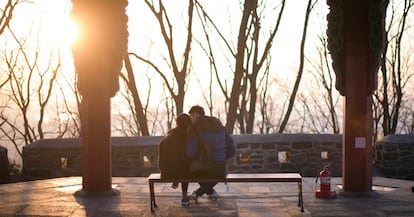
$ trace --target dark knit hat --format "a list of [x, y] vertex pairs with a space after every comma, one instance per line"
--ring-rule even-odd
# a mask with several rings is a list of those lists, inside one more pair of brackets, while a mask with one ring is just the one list
[[193, 105], [189, 111], [189, 114], [193, 113], [197, 113], [203, 116], [205, 115], [205, 113], [203, 107], [199, 106], [200, 105], [195, 105], [194, 107]]
[[176, 120], [177, 126], [186, 128], [187, 127], [191, 124], [191, 119], [189, 115], [183, 113], [178, 115]]

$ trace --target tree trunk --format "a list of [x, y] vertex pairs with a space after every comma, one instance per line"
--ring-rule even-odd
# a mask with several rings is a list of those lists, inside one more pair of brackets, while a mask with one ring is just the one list
[[228, 132], [233, 133], [234, 127], [238, 114], [237, 110], [239, 107], [239, 100], [242, 78], [246, 70], [244, 67], [244, 59], [246, 43], [247, 38], [246, 31], [248, 27], [247, 25], [249, 20], [250, 15], [253, 9], [257, 7], [257, 0], [245, 0], [243, 14], [239, 30], [238, 40], [237, 47], [236, 62], [233, 83], [230, 97], [229, 102], [229, 107], [226, 124], [226, 128]]
[[134, 75], [129, 56], [127, 55], [126, 54], [125, 61], [125, 67], [127, 71], [128, 79], [126, 82], [129, 90], [131, 91], [131, 95], [132, 95], [136, 118], [138, 122], [139, 128], [141, 132], [141, 135], [146, 136], [150, 136], [149, 132], [148, 127], [146, 116], [143, 111], [144, 111], [139, 95]]
[[310, 13], [312, 8], [312, 0], [308, 0], [308, 5], [306, 10], [306, 14], [304, 24], [303, 32], [300, 51], [300, 63], [297, 76], [289, 101], [288, 107], [279, 129], [279, 133], [283, 133], [286, 127], [292, 111], [293, 109], [295, 99], [298, 91], [302, 76], [303, 72], [304, 64], [304, 51], [306, 38], [308, 22]]

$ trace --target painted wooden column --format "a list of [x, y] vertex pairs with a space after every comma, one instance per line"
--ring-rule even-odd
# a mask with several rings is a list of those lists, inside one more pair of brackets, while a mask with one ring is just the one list
[[328, 45], [333, 61], [333, 65], [336, 75], [336, 87], [344, 98], [343, 143], [343, 160], [342, 170], [343, 192], [347, 193], [366, 194], [372, 191], [372, 161], [373, 131], [372, 108], [372, 93], [376, 87], [376, 83], [377, 73], [383, 44], [384, 24], [384, 8], [382, 0], [327, 0], [330, 7], [330, 12], [328, 16]]
[[83, 192], [89, 193], [112, 192], [112, 174], [111, 123], [111, 97], [115, 95], [119, 88], [119, 75], [127, 49], [127, 40], [128, 36], [127, 27], [127, 18], [125, 11], [127, 4], [127, 0], [72, 0], [73, 4], [72, 17], [74, 21], [79, 27], [79, 37], [74, 43], [72, 48], [77, 76], [77, 84], [78, 90], [82, 97], [80, 110], [81, 122], [82, 166]]

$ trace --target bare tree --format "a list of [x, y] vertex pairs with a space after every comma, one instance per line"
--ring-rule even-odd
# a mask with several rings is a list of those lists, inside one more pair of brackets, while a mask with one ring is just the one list
[[[204, 31], [207, 45], [204, 49], [210, 60], [211, 71], [215, 73], [216, 78], [220, 88], [228, 104], [228, 109], [226, 127], [229, 132], [233, 132], [236, 120], [239, 126], [240, 133], [252, 133], [254, 125], [257, 101], [257, 97], [259, 80], [263, 80], [259, 75], [265, 76], [268, 71], [267, 63], [270, 56], [270, 52], [276, 34], [279, 28], [284, 9], [285, 1], [281, 1], [279, 5], [279, 12], [273, 20], [274, 24], [272, 28], [264, 31], [261, 25], [264, 16], [259, 9], [260, 5], [263, 11], [266, 7], [265, 2], [252, 1], [244, 1], [242, 14], [237, 41], [237, 47], [233, 48], [231, 45], [231, 39], [226, 38], [213, 20], [203, 8], [203, 7], [198, 1], [197, 6]], [[215, 31], [221, 39], [227, 49], [225, 52], [235, 59], [227, 61], [234, 61], [235, 68], [233, 74], [231, 91], [228, 90], [227, 82], [220, 79], [218, 67], [216, 61], [210, 35], [206, 26], [212, 26]], [[270, 33], [266, 36], [265, 31]], [[264, 82], [260, 84], [266, 85]]]
[[[230, 39], [226, 37], [222, 30], [217, 26], [214, 20], [204, 8], [200, 1], [195, 1], [196, 11], [201, 23], [205, 39], [205, 43], [199, 38], [195, 37], [195, 40], [208, 58], [209, 62], [209, 74], [208, 83], [205, 75], [203, 75], [201, 79], [197, 78], [201, 90], [207, 84], [207, 91], [202, 91], [202, 95], [206, 104], [208, 105], [209, 114], [213, 115], [213, 109], [219, 110], [214, 106], [216, 98], [215, 94], [217, 94], [215, 89], [213, 89], [214, 79], [217, 81], [218, 87], [222, 93], [224, 98], [224, 110], [227, 110], [227, 105], [229, 101], [229, 92], [228, 88], [232, 81], [219, 78], [222, 74], [223, 70], [220, 65], [221, 61], [227, 62], [230, 69], [236, 55], [236, 49], [233, 47]], [[231, 16], [227, 22], [231, 23]], [[222, 42], [224, 48], [220, 47]], [[217, 116], [221, 116], [219, 111]], [[218, 39], [214, 38], [217, 34]], [[223, 20], [219, 21], [223, 23]]]
[[226, 126], [227, 130], [232, 134], [237, 117], [237, 110], [239, 106], [240, 95], [242, 92], [243, 87], [242, 86], [243, 77], [245, 74], [244, 61], [246, 49], [246, 44], [248, 37], [249, 20], [251, 15], [252, 15], [257, 7], [257, 0], [247, 1], [244, 2], [243, 12], [241, 22], [239, 28], [238, 40], [237, 45], [237, 52], [235, 58], [236, 59], [235, 66], [233, 82], [229, 100], [229, 109], [227, 117]]
[[0, 129], [2, 133], [15, 147], [19, 155], [21, 155], [20, 146], [31, 143], [39, 139], [45, 138], [45, 125], [44, 120], [48, 113], [47, 111], [54, 88], [56, 82], [56, 78], [61, 66], [60, 54], [59, 51], [50, 53], [49, 58], [45, 64], [40, 64], [41, 58], [45, 58], [41, 52], [39, 47], [30, 48], [27, 44], [29, 40], [17, 37], [9, 27], [10, 33], [17, 45], [16, 49], [10, 50], [4, 49], [4, 61], [7, 66], [10, 77], [7, 83], [7, 94], [2, 96], [8, 98], [6, 106], [2, 111], [0, 115], [0, 119], [3, 124]]
[[414, 111], [413, 102], [413, 98], [412, 96], [404, 102], [402, 106], [401, 111], [399, 123], [400, 123], [400, 128], [399, 133], [406, 134], [414, 134]]
[[[173, 126], [175, 114], [175, 103], [164, 83], [153, 89], [156, 91], [157, 97], [152, 96], [153, 85], [152, 83], [154, 76], [148, 68], [153, 68], [148, 64], [143, 64], [148, 66], [146, 73], [140, 73], [141, 75], [146, 74], [145, 77], [137, 78], [129, 57], [130, 56], [140, 59], [141, 57], [134, 53], [130, 53], [125, 61], [125, 67], [126, 71], [121, 73], [121, 77], [126, 87], [124, 91], [120, 91], [120, 93], [125, 100], [129, 110], [131, 111], [131, 114], [118, 113], [116, 121], [119, 123], [113, 125], [116, 131], [126, 136], [138, 136], [142, 135], [146, 136], [160, 133], [164, 134]], [[139, 83], [142, 87], [143, 82], [147, 82], [147, 89], [142, 100], [141, 95], [137, 85]], [[157, 105], [156, 107], [152, 107], [149, 109], [151, 103]], [[157, 98], [158, 102], [154, 102]]]
[[[378, 124], [380, 124], [384, 135], [393, 134], [397, 132], [399, 122], [399, 118], [404, 98], [404, 89], [407, 83], [414, 74], [408, 69], [408, 61], [411, 55], [403, 56], [403, 50], [404, 36], [407, 29], [412, 27], [407, 22], [410, 10], [414, 7], [414, 1], [410, 0], [404, 0], [402, 4], [402, 9], [395, 4], [395, 1], [390, 1], [391, 5], [391, 14], [386, 15], [389, 19], [388, 25], [386, 28], [385, 44], [380, 65], [379, 88], [373, 95], [375, 104], [374, 108], [379, 109], [374, 112], [377, 134], [379, 130]], [[402, 10], [402, 13], [399, 15], [397, 10]]]
[[[338, 135], [340, 131], [337, 108], [340, 98], [339, 94], [335, 94], [336, 92], [334, 88], [334, 73], [329, 60], [330, 59], [327, 46], [327, 37], [325, 33], [321, 33], [318, 37], [320, 45], [317, 49], [317, 58], [313, 59], [306, 58], [308, 63], [312, 66], [310, 74], [311, 73], [317, 82], [318, 86], [324, 88], [317, 91], [311, 91], [316, 88], [314, 86], [308, 87], [309, 96], [301, 97], [302, 104], [306, 109], [306, 113], [304, 118], [308, 118], [309, 124], [308, 128], [314, 130], [318, 133], [324, 132], [325, 133], [330, 132]], [[325, 21], [322, 26], [326, 26]]]
[[[6, 1], [4, 6], [3, 4], [1, 9], [0, 7], [2, 13], [0, 17], [0, 36], [4, 32], [7, 27], [9, 27], [10, 22], [13, 16], [14, 10], [19, 3], [23, 2], [25, 1], [17, 0], [8, 0], [7, 3]], [[5, 80], [1, 81], [0, 82], [0, 89], [9, 81], [10, 77], [10, 75], [8, 75]]]
[[[186, 26], [187, 28], [187, 36], [185, 37], [185, 45], [182, 54], [177, 54], [177, 46], [174, 41], [181, 38], [174, 38], [174, 30], [167, 9], [162, 0], [158, 0], [156, 4], [151, 0], [145, 0], [146, 4], [156, 19], [158, 23], [163, 40], [167, 50], [168, 55], [167, 57], [163, 57], [168, 66], [168, 71], [161, 68], [159, 64], [136, 53], [134, 55], [137, 59], [149, 65], [154, 71], [160, 75], [175, 103], [176, 113], [182, 113], [183, 110], [185, 91], [187, 76], [190, 71], [190, 56], [192, 37], [192, 28], [194, 4], [193, 0], [188, 0], [188, 13]], [[174, 77], [174, 81], [171, 81], [168, 76], [171, 71]]]
[[13, 16], [14, 10], [19, 3], [26, 2], [26, 0], [7, 0], [7, 3], [6, 1], [4, 6], [3, 4], [1, 10], [2, 14], [0, 17], [0, 35], [2, 34], [9, 25], [10, 22]]
[[304, 23], [302, 38], [300, 50], [300, 62], [298, 72], [294, 86], [290, 97], [289, 102], [286, 113], [283, 119], [278, 132], [283, 133], [286, 127], [293, 109], [294, 104], [301, 80], [303, 72], [305, 55], [304, 52], [305, 45], [307, 32], [307, 28], [309, 19], [309, 16], [315, 3], [313, 0], [308, 0], [308, 4], [306, 9], [306, 13]]
[[[289, 98], [289, 94], [287, 85], [281, 82], [278, 78], [274, 78], [270, 79], [269, 73], [263, 78], [265, 85], [261, 85], [259, 91], [259, 111], [261, 119], [258, 124], [259, 132], [267, 134], [270, 133], [277, 133], [280, 124], [283, 117], [285, 107], [279, 105], [286, 105]], [[281, 92], [278, 91], [276, 98], [275, 95], [275, 89], [270, 87], [281, 87]]]
[[[133, 68], [131, 64], [129, 56], [127, 55], [124, 62], [125, 62], [125, 66], [127, 73], [127, 77], [123, 74], [121, 74], [121, 78], [126, 84], [128, 88], [128, 89], [131, 93], [133, 104], [132, 109], [134, 117], [136, 128], [140, 130], [142, 136], [149, 136], [150, 134], [149, 132], [147, 120], [144, 108], [139, 95], [138, 89], [136, 85], [136, 82], [134, 73]], [[137, 131], [137, 135], [141, 135], [138, 132]]]
[[[76, 102], [75, 104], [71, 101], [69, 101], [65, 95], [69, 93], [64, 89], [60, 87], [58, 92], [56, 91], [54, 95], [54, 108], [56, 108], [56, 117], [51, 117], [56, 120], [51, 122], [56, 123], [55, 127], [56, 131], [54, 133], [57, 138], [67, 137], [70, 138], [77, 138], [81, 136], [80, 115], [79, 111], [80, 105], [80, 95], [78, 91], [72, 92], [76, 98]], [[77, 85], [73, 84], [74, 88]], [[61, 84], [57, 85], [60, 86]]]

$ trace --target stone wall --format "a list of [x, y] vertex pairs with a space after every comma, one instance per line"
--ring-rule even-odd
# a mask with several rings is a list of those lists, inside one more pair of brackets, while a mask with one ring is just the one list
[[[256, 135], [247, 134], [243, 135], [232, 135], [237, 145], [237, 153], [235, 157], [228, 160], [228, 167], [230, 172], [250, 173], [273, 172], [298, 172], [307, 177], [314, 177], [320, 169], [331, 161], [331, 171], [334, 176], [341, 176], [342, 152], [342, 146], [341, 135], [321, 134], [270, 134]], [[23, 149], [23, 173], [30, 179], [58, 177], [62, 176], [81, 175], [81, 147], [79, 139], [45, 139], [26, 145]], [[150, 172], [157, 172], [158, 145], [162, 137], [112, 137], [112, 176], [147, 176]]]
[[[62, 139], [46, 139], [37, 141], [23, 147], [23, 173], [28, 179], [47, 178], [66, 176], [77, 176], [81, 175], [81, 147], [79, 138], [66, 138]], [[143, 176], [152, 172], [157, 171], [156, 161], [158, 157], [158, 144], [163, 137], [114, 137], [111, 142], [112, 146], [112, 172], [113, 176]]]
[[414, 135], [388, 135], [382, 139], [377, 142], [375, 150], [375, 163], [378, 169], [380, 169], [382, 173], [385, 177], [392, 178], [404, 179], [409, 180], [414, 180]]
[[279, 134], [249, 135], [235, 135], [234, 138], [237, 144], [237, 153], [235, 158], [231, 159], [228, 163], [229, 167], [229, 171], [235, 172], [248, 173], [256, 172], [260, 173], [271, 172], [298, 172], [303, 176], [310, 177], [314, 176], [326, 165], [332, 162], [330, 169], [334, 176], [341, 176], [342, 154], [342, 144], [341, 135], [309, 134]]

